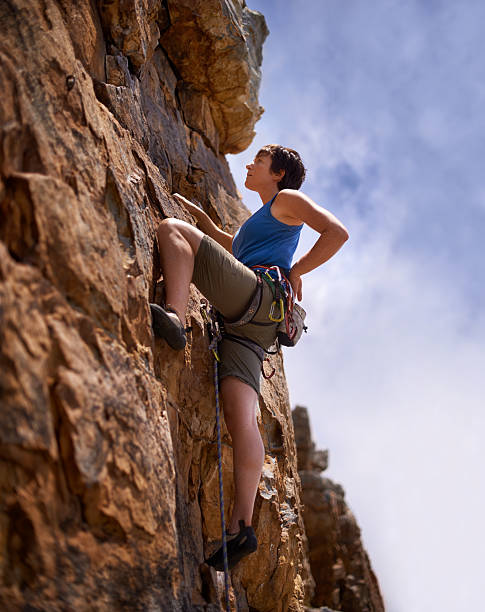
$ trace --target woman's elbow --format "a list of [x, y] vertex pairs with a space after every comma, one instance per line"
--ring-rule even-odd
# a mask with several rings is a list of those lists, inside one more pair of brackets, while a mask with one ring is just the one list
[[346, 228], [342, 225], [339, 225], [335, 227], [335, 235], [336, 239], [340, 242], [340, 245], [342, 245], [348, 240], [349, 236], [349, 234]]
[[329, 241], [333, 243], [337, 250], [348, 240], [349, 234], [346, 228], [342, 224], [338, 223], [334, 223], [329, 226], [321, 232], [321, 236], [324, 241], [328, 243]]

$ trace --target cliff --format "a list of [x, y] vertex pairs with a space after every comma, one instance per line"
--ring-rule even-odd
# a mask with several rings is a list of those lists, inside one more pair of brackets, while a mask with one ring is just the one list
[[292, 413], [297, 450], [298, 470], [301, 480], [301, 500], [303, 504], [304, 523], [309, 546], [309, 559], [312, 573], [316, 584], [311, 603], [316, 607], [324, 605], [347, 612], [384, 612], [384, 605], [377, 580], [361, 540], [361, 533], [354, 516], [346, 504], [344, 491], [341, 486], [319, 475], [328, 468], [328, 451], [317, 450], [312, 439], [308, 413], [305, 407], [297, 406]]
[[[7, 610], [218, 610], [222, 587], [221, 577], [201, 563], [220, 537], [212, 364], [199, 307], [200, 294], [192, 287], [188, 323], [194, 328], [183, 355], [152, 337], [148, 304], [160, 295], [156, 226], [168, 215], [193, 222], [170, 195], [174, 190], [199, 201], [219, 226], [231, 231], [247, 216], [223, 154], [245, 150], [253, 137], [253, 128], [262, 111], [257, 101], [262, 45], [267, 32], [263, 16], [247, 8], [243, 0], [82, 0], [72, 3], [61, 0], [9, 0], [0, 4], [0, 245], [0, 382], [1, 404], [0, 453], [0, 607]], [[232, 571], [232, 598], [240, 610], [301, 611], [312, 595], [313, 583], [307, 558], [294, 434], [281, 356], [274, 356], [278, 374], [264, 383], [258, 418], [267, 453], [253, 520], [260, 544], [258, 551]], [[232, 496], [230, 437], [224, 431], [223, 450], [226, 496]]]

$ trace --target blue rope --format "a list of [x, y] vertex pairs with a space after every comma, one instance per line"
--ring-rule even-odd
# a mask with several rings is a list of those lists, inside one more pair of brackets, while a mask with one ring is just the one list
[[215, 388], [216, 420], [218, 459], [219, 488], [222, 541], [226, 608], [227, 612], [231, 612], [229, 598], [229, 573], [227, 553], [227, 546], [225, 520], [223, 488], [222, 464], [221, 426], [219, 396], [219, 385], [218, 364], [220, 360], [218, 353], [218, 344], [222, 337], [220, 329], [214, 309], [210, 305], [207, 300], [203, 299], [200, 308], [202, 316], [207, 326], [209, 341], [209, 350], [212, 351], [214, 358], [214, 384]]
[[221, 425], [220, 420], [219, 392], [218, 387], [218, 360], [214, 352], [214, 379], [215, 389], [216, 411], [217, 440], [218, 458], [219, 488], [222, 537], [223, 558], [224, 568], [225, 596], [227, 612], [230, 612], [229, 593], [229, 574], [227, 552], [226, 532], [225, 523], [223, 488], [222, 465]]

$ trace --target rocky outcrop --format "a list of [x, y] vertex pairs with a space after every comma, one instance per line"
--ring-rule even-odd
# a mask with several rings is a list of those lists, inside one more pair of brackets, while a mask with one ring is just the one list
[[[254, 138], [253, 128], [263, 111], [258, 102], [262, 45], [268, 33], [264, 19], [259, 13], [252, 11], [241, 0], [168, 0], [164, 3], [146, 0], [135, 2], [98, 2], [103, 28], [112, 42], [111, 49], [116, 55], [121, 54], [121, 61], [128, 62], [137, 74], [141, 74], [160, 45], [178, 80], [177, 96], [186, 125], [201, 136], [216, 153], [237, 153], [243, 151]], [[108, 72], [117, 71], [118, 60], [107, 58]]]
[[301, 480], [305, 529], [308, 540], [311, 571], [315, 581], [315, 591], [311, 602], [313, 606], [329, 606], [333, 609], [348, 612], [384, 612], [384, 606], [378, 583], [361, 540], [361, 533], [354, 516], [346, 504], [343, 487], [320, 475], [328, 466], [328, 451], [317, 451], [312, 439], [307, 409], [298, 405], [292, 412], [298, 456], [298, 469]]
[[[208, 2], [165, 2], [153, 0], [56, 2], [52, 0], [11, 0], [0, 4], [0, 124], [0, 378], [1, 400], [0, 456], [0, 608], [10, 610], [218, 610], [221, 578], [201, 563], [219, 539], [218, 498], [212, 365], [198, 304], [200, 295], [192, 289], [188, 319], [193, 328], [186, 351], [180, 355], [152, 337], [148, 302], [154, 298], [159, 272], [155, 229], [167, 215], [191, 221], [170, 195], [175, 190], [198, 201], [221, 227], [232, 229], [247, 216], [222, 153], [241, 150], [250, 142], [260, 110], [257, 101], [261, 45], [266, 33], [263, 16], [249, 10], [242, 0], [212, 0]], [[281, 358], [272, 358], [280, 373], [265, 384], [258, 417], [267, 453], [254, 519], [261, 548], [232, 573], [232, 597], [240, 610], [301, 610], [312, 583], [304, 558], [304, 536], [292, 422]], [[224, 431], [223, 456], [227, 502], [231, 494], [231, 440]]]
[[170, 60], [176, 66], [184, 85], [181, 91], [181, 99], [187, 124], [196, 131], [206, 133], [212, 148], [223, 153], [237, 153], [243, 151], [250, 143], [254, 136], [253, 126], [264, 110], [259, 105], [257, 93], [260, 80], [260, 67], [262, 60], [262, 45], [268, 33], [265, 22], [260, 14], [249, 9], [241, 1], [199, 0], [167, 0], [170, 27], [163, 31], [161, 42]]

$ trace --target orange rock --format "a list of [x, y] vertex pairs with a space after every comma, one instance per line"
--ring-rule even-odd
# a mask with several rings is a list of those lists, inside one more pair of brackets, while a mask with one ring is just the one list
[[[267, 32], [263, 17], [240, 1], [180, 2], [148, 0], [101, 2], [79, 1], [75, 8], [50, 0], [14, 0], [1, 4], [0, 75], [0, 371], [0, 608], [10, 610], [32, 607], [45, 610], [216, 610], [222, 594], [220, 577], [200, 563], [220, 536], [212, 363], [198, 306], [200, 295], [192, 288], [188, 316], [193, 327], [185, 352], [178, 354], [152, 336], [148, 303], [155, 297], [160, 274], [155, 233], [164, 216], [192, 220], [170, 195], [176, 190], [198, 201], [220, 226], [233, 231], [249, 214], [241, 202], [223, 153], [243, 150], [252, 140], [254, 124], [261, 112], [257, 99], [261, 46]], [[242, 610], [300, 611], [309, 600], [314, 584], [308, 566], [293, 429], [281, 356], [274, 356], [278, 374], [264, 383], [258, 419], [267, 453], [253, 520], [260, 548], [232, 572], [231, 599]], [[230, 511], [232, 455], [230, 437], [224, 432], [225, 500]]]

